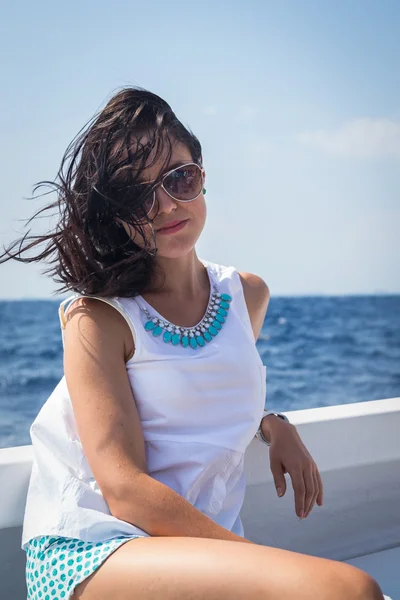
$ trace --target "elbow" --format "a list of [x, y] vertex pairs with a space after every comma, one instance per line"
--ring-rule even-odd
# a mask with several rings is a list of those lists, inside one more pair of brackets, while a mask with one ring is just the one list
[[120, 482], [107, 489], [103, 494], [105, 500], [109, 508], [111, 515], [122, 520], [126, 520], [126, 512], [128, 508], [130, 514], [134, 514], [136, 502], [140, 502], [141, 490], [143, 483], [143, 479], [141, 476], [146, 473], [138, 472], [131, 476], [128, 481]]

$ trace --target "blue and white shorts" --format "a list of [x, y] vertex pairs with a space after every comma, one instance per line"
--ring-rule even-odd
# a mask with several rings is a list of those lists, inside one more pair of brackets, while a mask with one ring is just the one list
[[141, 536], [122, 536], [98, 543], [88, 542], [73, 538], [62, 537], [44, 536], [31, 539], [25, 549], [27, 556], [26, 570], [27, 600], [69, 600], [74, 592], [74, 588], [96, 570], [108, 556], [120, 546], [130, 540]]

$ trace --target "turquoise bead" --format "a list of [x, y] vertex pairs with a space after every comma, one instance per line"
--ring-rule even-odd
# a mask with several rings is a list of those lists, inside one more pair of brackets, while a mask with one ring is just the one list
[[230, 305], [227, 302], [223, 301], [221, 301], [219, 307], [225, 309], [229, 309]]
[[227, 310], [221, 309], [223, 308], [218, 308], [217, 313], [218, 314], [224, 317], [226, 317], [228, 314]]
[[172, 337], [172, 333], [168, 331], [166, 331], [163, 336], [164, 342], [166, 343], [170, 342]]
[[197, 347], [197, 342], [195, 337], [191, 337], [189, 341], [190, 346], [194, 349], [198, 348]]
[[210, 342], [212, 340], [212, 336], [208, 332], [204, 332], [203, 335], [204, 339], [208, 342]]
[[212, 326], [210, 326], [208, 330], [209, 332], [212, 336], [216, 336], [218, 334], [218, 330]]
[[179, 344], [180, 340], [181, 340], [181, 336], [178, 334], [174, 334], [171, 339], [172, 344], [175, 345]]
[[219, 321], [214, 320], [212, 323], [212, 326], [217, 329], [220, 330], [222, 327], [221, 323], [217, 322]]
[[182, 336], [181, 341], [182, 346], [185, 348], [189, 345], [189, 340], [188, 336]]
[[224, 293], [224, 294], [221, 295], [221, 298], [222, 300], [230, 302], [232, 299], [230, 295]]
[[152, 322], [154, 321], [147, 321], [145, 325], [145, 329], [148, 331], [152, 330], [155, 326], [156, 325]]
[[218, 314], [215, 316], [215, 320], [219, 321], [221, 323], [225, 323], [225, 318], [222, 316]]
[[163, 331], [163, 329], [159, 326], [158, 326], [154, 328], [152, 332], [154, 336], [160, 336]]
[[205, 345], [205, 341], [202, 336], [197, 336], [196, 339], [198, 345], [202, 347]]

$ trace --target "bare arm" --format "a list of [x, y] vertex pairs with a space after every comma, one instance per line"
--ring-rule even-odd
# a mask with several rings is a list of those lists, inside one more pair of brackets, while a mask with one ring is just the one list
[[142, 427], [126, 370], [125, 361], [133, 341], [124, 318], [112, 307], [98, 300], [85, 298], [77, 300], [67, 313], [64, 342], [64, 372], [82, 445], [94, 476], [113, 516], [137, 526], [152, 536], [182, 536], [201, 537], [253, 543], [218, 525], [172, 489], [151, 477], [148, 472]]
[[152, 536], [185, 536], [217, 539], [249, 543], [253, 542], [235, 534], [221, 526], [205, 515], [180, 495], [170, 488], [146, 474], [140, 474], [135, 481], [135, 487], [127, 487], [121, 500], [115, 508], [115, 514], [118, 518], [135, 524]]
[[246, 304], [255, 339], [257, 340], [261, 331], [265, 318], [270, 299], [270, 292], [268, 286], [262, 278], [254, 274], [245, 272], [239, 273], [243, 289]]
[[[262, 328], [264, 322], [270, 299], [270, 292], [268, 286], [262, 278], [252, 273], [243, 272], [239, 273], [241, 280], [245, 299], [254, 335], [255, 340], [257, 340]], [[290, 427], [293, 428], [294, 426], [284, 422], [279, 418], [273, 415], [269, 415], [262, 419], [262, 431], [265, 438], [270, 442], [273, 428], [277, 431]]]

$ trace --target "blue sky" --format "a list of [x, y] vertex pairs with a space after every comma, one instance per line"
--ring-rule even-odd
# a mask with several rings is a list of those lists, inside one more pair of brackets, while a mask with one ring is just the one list
[[[209, 2], [101, 2], [72, 0], [68, 3], [20, 2], [3, 7], [0, 42], [2, 83], [0, 101], [1, 146], [0, 241], [2, 245], [26, 232], [24, 222], [48, 200], [44, 197], [29, 201], [35, 181], [54, 179], [66, 146], [86, 122], [122, 85], [140, 85], [166, 98], [184, 124], [189, 125], [202, 142], [207, 179], [208, 222], [197, 246], [200, 257], [262, 275], [274, 295], [400, 293], [400, 68], [400, 2], [387, 0], [317, 1], [304, 0]], [[46, 265], [20, 265], [14, 261], [0, 266], [0, 298], [51, 297], [57, 286], [42, 273]], [[33, 224], [33, 232], [45, 231], [52, 224], [44, 218]]]

